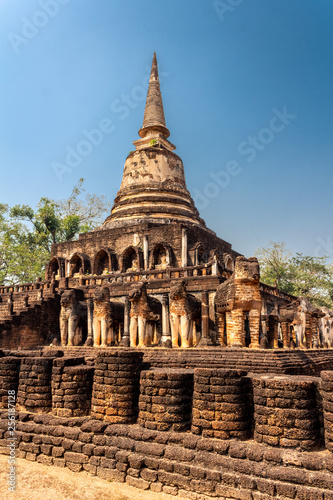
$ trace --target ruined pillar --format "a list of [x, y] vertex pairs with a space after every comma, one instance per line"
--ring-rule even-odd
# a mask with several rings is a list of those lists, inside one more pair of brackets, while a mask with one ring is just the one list
[[171, 347], [171, 336], [169, 318], [169, 299], [168, 294], [163, 294], [162, 299], [162, 332], [161, 343], [163, 347]]
[[8, 402], [15, 405], [16, 397], [19, 381], [19, 371], [21, 359], [17, 357], [6, 356], [1, 358], [0, 359], [0, 408], [8, 408]]
[[127, 297], [125, 298], [124, 315], [124, 330], [122, 339], [119, 345], [123, 347], [129, 347], [130, 345], [130, 334], [129, 330], [130, 324], [130, 305], [129, 298]]
[[225, 334], [225, 314], [221, 314], [217, 313], [216, 316], [216, 323], [217, 335], [217, 339], [221, 347], [225, 347], [226, 345], [224, 340]]
[[318, 316], [314, 316], [313, 318], [312, 316], [312, 345], [311, 347], [315, 348], [319, 348], [320, 346], [319, 329], [319, 325]]
[[145, 428], [163, 431], [185, 431], [190, 429], [191, 423], [192, 398], [193, 390], [193, 371], [181, 369], [168, 369], [162, 369], [146, 370], [141, 372], [140, 383], [139, 409], [138, 424]]
[[69, 358], [63, 357], [54, 360], [52, 374], [52, 413], [57, 416], [64, 417], [76, 417], [88, 415], [90, 413], [92, 390], [94, 368], [91, 366], [84, 365], [84, 358]]
[[260, 342], [260, 347], [264, 348], [268, 348], [268, 318], [266, 314], [264, 316], [262, 313], [261, 318], [261, 328], [262, 336]]
[[182, 248], [181, 263], [181, 267], [187, 267], [188, 262], [187, 259], [187, 230], [186, 228], [182, 228]]
[[317, 407], [317, 379], [303, 376], [296, 377], [271, 375], [254, 375], [253, 382], [255, 427], [254, 437], [255, 441], [273, 446], [299, 449], [303, 451], [310, 451], [320, 447], [320, 434], [319, 411]]
[[281, 323], [282, 336], [283, 344], [283, 348], [290, 348], [290, 326], [289, 322], [285, 321], [284, 321], [282, 322]]
[[10, 317], [13, 313], [13, 293], [10, 293], [10, 294], [7, 301], [7, 308], [8, 314]]
[[321, 371], [321, 386], [323, 399], [324, 421], [325, 443], [327, 450], [333, 453], [333, 371]]
[[267, 337], [268, 341], [268, 348], [275, 349], [279, 348], [278, 347], [278, 325], [277, 316], [273, 315], [269, 315], [268, 320], [268, 333]]
[[312, 326], [312, 317], [310, 313], [306, 312], [305, 315], [306, 320], [305, 329], [305, 345], [307, 349], [310, 349], [312, 346], [313, 333]]
[[96, 359], [92, 398], [91, 415], [94, 418], [112, 423], [134, 423], [137, 417], [138, 409], [139, 387], [140, 373], [143, 354], [139, 351], [113, 350], [110, 352], [100, 353]]
[[52, 406], [51, 389], [51, 382], [53, 358], [45, 357], [27, 357], [22, 359], [20, 368], [18, 392], [17, 395], [17, 408], [21, 411], [28, 411], [38, 413], [46, 413], [50, 411]]
[[93, 345], [93, 300], [88, 298], [87, 303], [87, 345]]
[[143, 250], [144, 264], [144, 268], [146, 271], [149, 267], [149, 259], [148, 242], [148, 235], [144, 235], [143, 240]]
[[212, 267], [212, 275], [218, 275], [219, 273], [217, 257], [215, 254], [214, 257]]
[[198, 347], [206, 347], [214, 345], [210, 338], [209, 331], [209, 301], [208, 292], [202, 292], [201, 295], [201, 337], [198, 343]]
[[192, 424], [191, 431], [195, 434], [202, 434], [203, 437], [226, 439], [245, 439], [249, 438], [251, 426], [252, 412], [252, 406], [250, 403], [250, 385], [249, 380], [246, 376], [248, 372], [241, 370], [234, 370], [203, 368], [196, 368], [194, 372], [194, 391], [192, 415]]

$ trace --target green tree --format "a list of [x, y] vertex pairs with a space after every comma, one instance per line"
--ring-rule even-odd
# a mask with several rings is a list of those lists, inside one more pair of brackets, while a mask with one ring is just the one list
[[43, 246], [36, 244], [36, 239], [33, 233], [28, 230], [24, 223], [15, 221], [9, 217], [9, 208], [5, 205], [0, 205], [0, 284], [13, 284], [30, 281], [40, 275], [41, 267], [41, 262], [45, 262], [48, 258], [49, 254]]
[[307, 298], [316, 306], [320, 307], [325, 306], [333, 309], [333, 266], [327, 262], [328, 257], [321, 257], [305, 256], [301, 253], [292, 254], [286, 247], [284, 243], [270, 242], [269, 247], [258, 249], [256, 253], [260, 264], [261, 278], [262, 282], [272, 286], [276, 286], [286, 292], [296, 296], [303, 296]]
[[8, 205], [0, 204], [0, 284], [12, 284], [33, 281], [39, 276], [43, 276], [46, 264], [50, 258], [51, 244], [72, 240], [80, 233], [92, 230], [103, 221], [110, 208], [110, 204], [106, 200], [104, 196], [100, 196], [87, 194], [83, 197], [84, 190], [83, 185], [84, 179], [80, 179], [73, 189], [68, 199], [58, 201], [43, 197], [38, 204], [36, 210], [27, 205], [17, 205], [9, 209]]
[[302, 296], [306, 297], [315, 305], [320, 307], [325, 306], [329, 308], [333, 308], [332, 296], [333, 294], [333, 276], [332, 267], [327, 262], [327, 257], [319, 257], [305, 256], [300, 253], [296, 253], [296, 255], [291, 258], [290, 265], [290, 273], [291, 279], [289, 286], [293, 295]]

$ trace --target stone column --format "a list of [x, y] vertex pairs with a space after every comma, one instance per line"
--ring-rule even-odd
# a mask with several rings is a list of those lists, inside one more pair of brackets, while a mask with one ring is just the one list
[[249, 347], [254, 348], [260, 348], [259, 341], [260, 317], [260, 311], [256, 309], [252, 309], [249, 313], [249, 325], [250, 331], [251, 343]]
[[316, 316], [315, 315], [312, 319], [312, 345], [311, 347], [315, 348], [319, 348], [320, 344], [319, 332], [318, 317]]
[[[87, 345], [93, 345], [93, 300], [88, 298], [87, 303]], [[91, 341], [88, 340], [91, 339]]]
[[197, 266], [199, 265], [199, 250], [197, 247], [195, 250], [195, 260], [194, 265]]
[[268, 346], [268, 327], [267, 329], [268, 319], [267, 314], [263, 315], [262, 313], [261, 315], [261, 326], [262, 336], [260, 340], [260, 347], [263, 348], [267, 348]]
[[8, 306], [7, 304], [8, 315], [11, 316], [13, 313], [13, 295], [12, 292], [9, 296], [8, 300], [7, 301]]
[[216, 322], [217, 336], [221, 347], [225, 347], [224, 337], [225, 333], [225, 314], [221, 314], [217, 313], [216, 318]]
[[129, 299], [127, 296], [125, 300], [124, 315], [124, 330], [123, 337], [120, 343], [120, 346], [125, 347], [129, 347], [130, 343], [129, 329], [130, 321], [130, 304]]
[[268, 320], [268, 347], [271, 348], [277, 349], [278, 347], [278, 323], [277, 316], [269, 315]]
[[283, 348], [290, 348], [290, 333], [289, 322], [283, 321], [285, 322], [281, 322], [281, 326], [283, 343]]
[[198, 347], [207, 347], [213, 345], [212, 341], [209, 335], [209, 303], [208, 292], [202, 292], [201, 297], [201, 338], [198, 343]]
[[52, 374], [52, 413], [59, 417], [76, 417], [88, 415], [90, 411], [92, 395], [92, 389], [94, 370], [95, 367], [84, 365], [84, 357], [73, 358], [63, 357], [54, 359]]
[[312, 318], [310, 313], [306, 312], [306, 317], [305, 336], [306, 348], [309, 349], [312, 347], [313, 334], [312, 327]]
[[144, 264], [144, 268], [146, 271], [149, 267], [149, 260], [148, 243], [148, 235], [144, 235], [143, 242], [143, 246]]
[[162, 334], [161, 343], [163, 347], [171, 347], [171, 337], [169, 319], [169, 299], [168, 294], [163, 294], [162, 299]]
[[186, 228], [182, 228], [182, 250], [181, 267], [186, 267], [188, 263], [187, 258], [187, 230]]

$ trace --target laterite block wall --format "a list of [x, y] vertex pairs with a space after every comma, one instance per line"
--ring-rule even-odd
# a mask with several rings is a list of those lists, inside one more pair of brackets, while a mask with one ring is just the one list
[[243, 370], [200, 368], [190, 370], [175, 368], [146, 369], [139, 351], [119, 349], [100, 351], [96, 359], [89, 357], [61, 357], [61, 352], [36, 356], [19, 357], [20, 351], [0, 358], [0, 401], [3, 408], [0, 412], [0, 453], [9, 453], [7, 445], [8, 429], [6, 390], [17, 390], [17, 419], [16, 434], [18, 446], [18, 456], [54, 466], [67, 467], [76, 472], [85, 470], [102, 478], [126, 482], [139, 488], [176, 494], [187, 499], [206, 500], [214, 498], [248, 500], [284, 499], [307, 500], [333, 500], [333, 371], [323, 371], [321, 377], [249, 374]]

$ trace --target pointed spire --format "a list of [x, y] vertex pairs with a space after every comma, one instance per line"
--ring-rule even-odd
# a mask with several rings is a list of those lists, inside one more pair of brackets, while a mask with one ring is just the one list
[[143, 123], [143, 124], [139, 132], [140, 137], [144, 138], [152, 131], [161, 133], [163, 137], [168, 138], [170, 133], [166, 126], [164, 112], [159, 80], [156, 52], [154, 53], [150, 77]]

